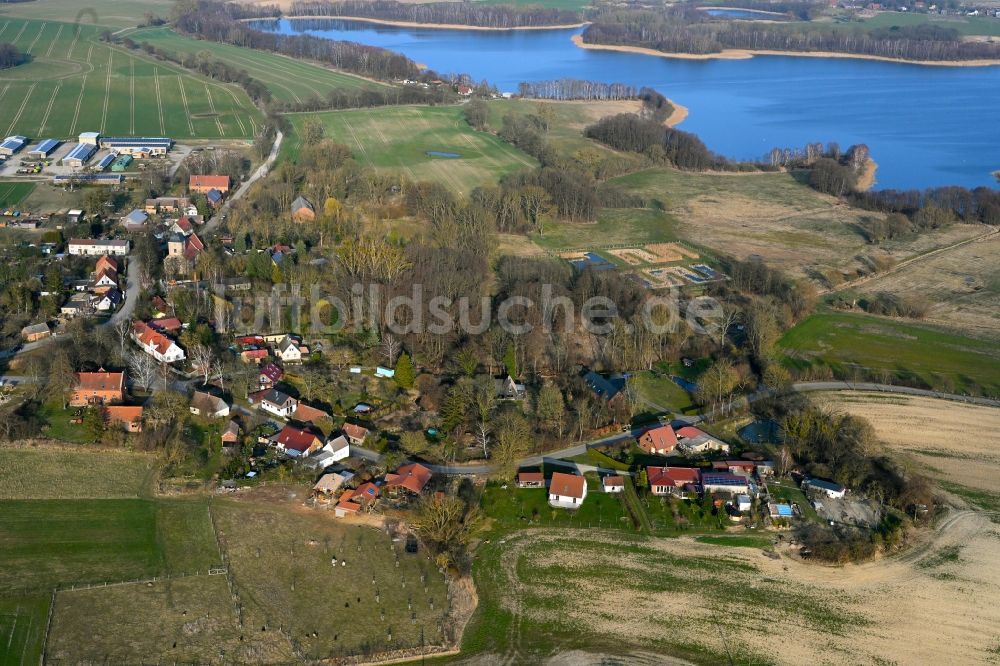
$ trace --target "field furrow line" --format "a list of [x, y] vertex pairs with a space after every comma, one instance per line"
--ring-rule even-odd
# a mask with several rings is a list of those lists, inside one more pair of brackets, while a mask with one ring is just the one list
[[62, 85], [62, 81], [58, 81], [53, 91], [48, 104], [37, 133], [39, 135], [43, 134], [49, 117], [53, 108], [56, 99]]
[[[291, 71], [286, 71], [281, 69], [276, 65], [265, 65], [251, 58], [247, 58], [234, 54], [226, 54], [227, 58], [248, 68], [248, 71], [263, 71], [277, 77], [286, 76], [290, 78], [295, 78], [301, 75]], [[266, 83], [279, 87], [289, 93], [296, 102], [302, 101], [295, 91], [277, 80], [269, 79]], [[313, 90], [318, 96], [318, 91]]]
[[20, 38], [24, 32], [27, 26], [27, 21], [21, 24], [21, 29], [10, 43], [15, 44]]
[[80, 30], [79, 26], [76, 26], [76, 30], [73, 38], [67, 51], [66, 59], [70, 60], [72, 59], [72, 55], [78, 42], [81, 30]]
[[371, 162], [365, 147], [356, 134], [353, 127], [350, 123], [345, 121], [345, 127], [352, 137], [355, 143], [358, 147], [362, 155], [370, 164]]
[[48, 24], [43, 22], [38, 33], [35, 37], [26, 51], [26, 53], [31, 54], [35, 46], [39, 40], [47, 25]]
[[110, 99], [112, 73], [113, 71], [113, 50], [109, 50], [109, 57], [107, 74], [106, 79], [106, 88], [100, 128], [101, 133], [105, 133], [107, 115]]
[[374, 112], [370, 111], [367, 114], [370, 123], [375, 133], [384, 145], [388, 145], [389, 142], [378, 123], [378, 120], [374, 117]]
[[158, 111], [159, 115], [160, 133], [165, 135], [165, 128], [162, 101], [161, 91], [159, 83], [158, 69], [154, 67], [154, 79]]
[[0, 92], [0, 100], [2, 100], [11, 86], [11, 83], [8, 82], [3, 88]]
[[81, 108], [87, 81], [89, 74], [84, 74], [81, 85], [80, 93], [76, 104], [73, 119], [70, 130], [71, 135], [76, 133], [77, 123]]
[[6, 21], [0, 29], [0, 38], [5, 33], [10, 23], [9, 21]]
[[56, 44], [59, 40], [64, 27], [64, 25], [60, 24], [56, 34], [50, 43], [48, 49], [45, 54], [46, 58], [50, 57], [54, 48]]
[[8, 135], [12, 134], [15, 126], [20, 119], [37, 84], [38, 83], [32, 83], [29, 87], [25, 95], [21, 105], [17, 113], [14, 117], [7, 131]]
[[205, 90], [210, 109], [215, 118], [215, 120], [220, 136], [225, 136], [225, 132], [214, 103], [209, 86], [205, 83]]
[[134, 134], [135, 130], [135, 76], [134, 69], [135, 59], [130, 56], [130, 132]]
[[177, 78], [183, 107], [184, 107], [185, 115], [189, 129], [190, 134], [195, 137], [196, 133], [192, 120], [182, 76], [178, 74]]

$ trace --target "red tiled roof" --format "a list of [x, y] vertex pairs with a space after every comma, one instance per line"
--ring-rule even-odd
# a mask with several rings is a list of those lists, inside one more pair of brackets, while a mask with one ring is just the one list
[[323, 418], [329, 418], [330, 415], [325, 411], [300, 403], [297, 404], [292, 416], [295, 419], [305, 422], [315, 422]]
[[650, 486], [667, 486], [682, 487], [688, 484], [696, 484], [700, 482], [701, 475], [699, 469], [695, 468], [673, 467], [647, 467], [647, 479]]
[[77, 383], [76, 389], [83, 391], [121, 391], [124, 385], [124, 373], [120, 372], [82, 372], [76, 373]]
[[624, 478], [619, 475], [611, 475], [603, 478], [602, 482], [605, 487], [624, 487]]
[[418, 493], [422, 491], [431, 478], [432, 474], [429, 469], [418, 463], [414, 463], [400, 467], [395, 473], [385, 475], [385, 483], [387, 487], [402, 487], [414, 493]]
[[671, 425], [664, 425], [645, 432], [639, 439], [639, 446], [645, 451], [671, 451], [677, 446], [677, 438]]
[[118, 263], [111, 256], [103, 255], [97, 261], [95, 267], [95, 272], [100, 273], [104, 269], [109, 268], [115, 271], [118, 271]]
[[189, 188], [213, 188], [221, 191], [228, 190], [230, 186], [230, 180], [229, 176], [221, 175], [191, 175], [189, 182]]
[[122, 406], [106, 406], [105, 409], [109, 421], [113, 423], [122, 423], [128, 427], [142, 419], [144, 409], [143, 406]]
[[155, 319], [149, 322], [149, 326], [156, 330], [163, 331], [175, 331], [182, 328], [182, 323], [177, 317], [164, 317], [166, 318]]
[[344, 432], [349, 438], [356, 439], [364, 439], [367, 435], [369, 431], [362, 426], [350, 423], [345, 423], [342, 428]]
[[682, 439], [694, 438], [708, 435], [694, 426], [684, 426], [676, 431], [676, 436]]
[[166, 353], [173, 344], [173, 341], [155, 330], [145, 323], [140, 321], [135, 321], [133, 324], [133, 332], [141, 344], [145, 346], [153, 345], [158, 353], [162, 355]]
[[518, 483], [544, 483], [544, 475], [540, 472], [520, 472], [518, 475]]
[[297, 428], [293, 426], [287, 425], [272, 439], [276, 444], [280, 444], [283, 448], [297, 451], [301, 453], [307, 450], [312, 446], [319, 441], [318, 435], [308, 430]]
[[580, 499], [584, 498], [584, 492], [586, 481], [584, 477], [565, 473], [555, 472], [551, 477], [549, 489], [550, 494], [566, 497], [570, 497]]

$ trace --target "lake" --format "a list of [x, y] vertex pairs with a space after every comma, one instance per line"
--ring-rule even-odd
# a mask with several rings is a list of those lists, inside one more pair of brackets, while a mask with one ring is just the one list
[[[354, 41], [397, 51], [441, 73], [467, 73], [477, 80], [486, 79], [504, 91], [515, 91], [521, 81], [573, 78], [651, 86], [691, 111], [680, 128], [698, 134], [710, 148], [733, 159], [758, 159], [773, 147], [801, 146], [809, 142], [838, 142], [845, 150], [850, 144], [867, 143], [879, 165], [876, 187], [904, 189], [944, 185], [997, 186], [993, 171], [1000, 168], [1000, 67], [936, 67], [842, 58], [766, 56], [743, 60], [689, 60], [580, 49], [569, 39], [583, 30], [484, 31], [404, 28], [333, 19], [305, 32], [322, 37]], [[258, 27], [294, 35], [297, 21], [257, 22]]]

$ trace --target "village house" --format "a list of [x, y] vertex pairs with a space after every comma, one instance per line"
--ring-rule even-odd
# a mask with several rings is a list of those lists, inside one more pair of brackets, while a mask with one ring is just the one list
[[582, 376], [588, 386], [597, 397], [608, 403], [616, 402], [622, 398], [626, 382], [624, 376], [615, 376], [607, 378], [594, 371], [589, 371]]
[[347, 515], [358, 513], [371, 507], [378, 499], [380, 492], [379, 488], [374, 483], [368, 482], [359, 486], [355, 489], [346, 490], [340, 497], [335, 509], [335, 513], [336, 517], [344, 517]]
[[292, 219], [299, 222], [314, 220], [316, 216], [314, 206], [308, 199], [303, 196], [298, 196], [291, 204]]
[[728, 453], [730, 449], [729, 445], [693, 426], [686, 426], [677, 430], [676, 434], [678, 438], [678, 448], [683, 452], [690, 455], [703, 453], [711, 451], [716, 451]]
[[133, 322], [132, 338], [143, 350], [161, 362], [172, 363], [185, 360], [185, 352], [174, 341], [153, 329], [143, 322], [138, 320]]
[[166, 213], [173, 213], [180, 212], [187, 213], [192, 204], [188, 197], [158, 197], [156, 198], [146, 199], [144, 203], [144, 210], [147, 214]]
[[847, 489], [843, 486], [834, 482], [820, 479], [808, 478], [802, 481], [802, 489], [806, 492], [813, 492], [818, 494], [822, 494], [830, 498], [835, 499], [843, 498], [847, 494]]
[[517, 382], [509, 375], [504, 378], [494, 380], [495, 383], [496, 397], [502, 400], [522, 400], [526, 392], [525, 385]]
[[298, 402], [292, 415], [295, 420], [305, 423], [316, 423], [324, 419], [329, 419], [331, 415], [320, 409]]
[[519, 472], [517, 478], [517, 484], [519, 488], [545, 488], [545, 483], [543, 472]]
[[701, 481], [702, 491], [706, 493], [720, 492], [734, 494], [748, 494], [750, 491], [750, 483], [747, 477], [740, 475], [725, 473], [707, 472], [702, 475]]
[[133, 406], [115, 405], [104, 407], [106, 418], [109, 425], [121, 425], [128, 433], [137, 433], [142, 431], [142, 419], [144, 411], [143, 406]]
[[60, 307], [60, 313], [70, 318], [88, 315], [92, 313], [94, 309], [90, 295], [83, 293], [75, 293]]
[[296, 399], [281, 391], [273, 388], [268, 390], [252, 394], [248, 398], [251, 404], [256, 404], [259, 408], [276, 416], [287, 418], [293, 414], [298, 403]]
[[334, 455], [334, 461], [339, 461], [348, 458], [350, 455], [350, 444], [346, 437], [342, 434], [337, 436], [337, 437], [330, 439], [324, 447], [324, 449], [328, 450]]
[[270, 354], [269, 350], [266, 348], [246, 348], [240, 351], [241, 360], [245, 363], [252, 363], [259, 364], [268, 358]]
[[70, 255], [87, 256], [111, 255], [118, 256], [123, 256], [128, 254], [130, 250], [130, 241], [126, 240], [82, 239], [72, 239], [68, 241], [67, 250]]
[[368, 429], [359, 425], [351, 423], [343, 423], [342, 430], [352, 445], [359, 446], [363, 445], [369, 433]]
[[183, 326], [182, 322], [177, 317], [161, 317], [149, 321], [148, 325], [155, 330], [161, 333], [168, 334], [175, 334], [182, 330]]
[[138, 209], [134, 209], [122, 219], [123, 226], [129, 231], [140, 231], [144, 229], [149, 219], [149, 215], [143, 210]]
[[639, 448], [646, 453], [660, 455], [665, 455], [670, 453], [676, 448], [678, 441], [673, 428], [667, 424], [649, 430], [642, 434], [637, 440]]
[[206, 193], [206, 199], [209, 205], [213, 208], [219, 207], [224, 202], [224, 194], [220, 190], [213, 188]]
[[353, 478], [354, 474], [351, 472], [342, 472], [328, 473], [323, 475], [312, 488], [311, 495], [314, 500], [328, 503], [334, 499], [337, 493], [346, 482]]
[[239, 424], [234, 420], [230, 420], [220, 435], [221, 442], [223, 447], [229, 447], [239, 445], [241, 430]]
[[105, 292], [94, 304], [95, 310], [102, 312], [110, 312], [115, 310], [124, 300], [124, 295], [119, 289], [113, 288]]
[[602, 478], [602, 487], [605, 493], [620, 493], [624, 491], [624, 477], [619, 475], [609, 475]]
[[186, 237], [190, 235], [194, 232], [194, 226], [191, 220], [187, 216], [183, 216], [173, 221], [172, 225], [170, 226], [169, 231], [174, 234], [178, 234]]
[[76, 373], [76, 381], [69, 402], [70, 406], [106, 405], [124, 402], [125, 393], [125, 372], [107, 372], [103, 370], [95, 372], [82, 372]]
[[283, 377], [283, 369], [273, 363], [269, 363], [259, 370], [258, 383], [261, 390], [266, 390], [274, 387]]
[[112, 271], [117, 274], [119, 270], [119, 262], [111, 256], [106, 255], [99, 257], [95, 264], [95, 276], [103, 273]]
[[23, 340], [27, 343], [37, 342], [38, 341], [45, 338], [50, 337], [51, 333], [48, 324], [45, 322], [26, 326], [22, 328], [20, 333]]
[[301, 362], [304, 354], [307, 355], [309, 351], [308, 347], [302, 344], [290, 335], [286, 335], [275, 347], [275, 355], [284, 362], [291, 363], [296, 363]]
[[223, 418], [229, 416], [230, 410], [230, 406], [221, 398], [206, 392], [196, 390], [193, 395], [189, 409], [192, 414], [199, 415], [208, 418]]
[[109, 268], [105, 268], [98, 272], [92, 281], [88, 286], [91, 291], [97, 294], [103, 294], [110, 290], [118, 287], [118, 278], [116, 270]]
[[280, 451], [290, 457], [300, 457], [307, 456], [322, 447], [322, 439], [310, 429], [286, 425], [282, 430], [271, 438], [271, 443]]
[[651, 466], [646, 468], [648, 484], [652, 494], [659, 496], [674, 495], [680, 495], [686, 492], [697, 492], [701, 479], [700, 470], [696, 468]]
[[191, 175], [189, 181], [189, 191], [205, 194], [211, 190], [214, 189], [224, 194], [229, 192], [230, 186], [230, 180], [229, 176], [221, 175]]
[[582, 504], [587, 494], [587, 483], [585, 477], [567, 473], [555, 472], [550, 479], [548, 496], [550, 505], [554, 507], [576, 509]]
[[418, 463], [412, 463], [401, 467], [394, 473], [385, 474], [384, 487], [395, 494], [402, 490], [415, 494], [421, 493], [431, 479], [432, 473], [428, 468]]

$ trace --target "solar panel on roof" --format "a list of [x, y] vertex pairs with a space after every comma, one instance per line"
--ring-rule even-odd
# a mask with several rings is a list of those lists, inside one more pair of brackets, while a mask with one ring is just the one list
[[106, 168], [109, 165], [116, 159], [116, 155], [112, 154], [108, 154], [101, 159], [97, 164], [97, 168], [102, 169]]

